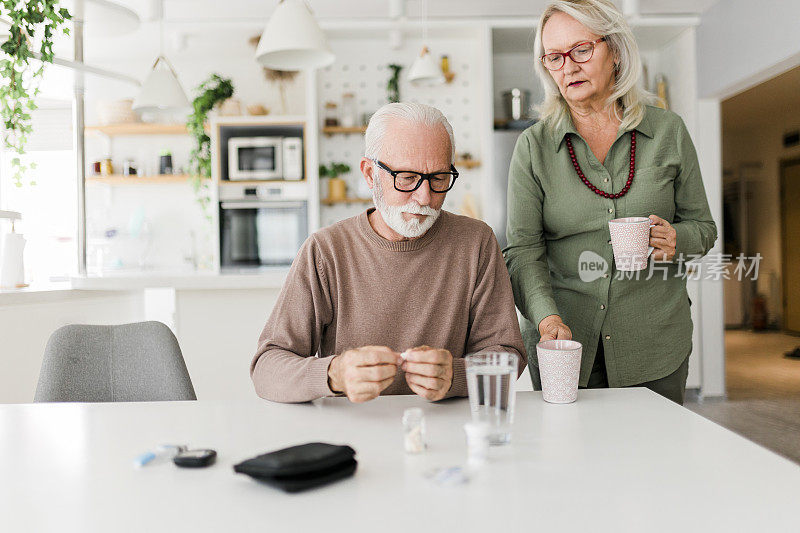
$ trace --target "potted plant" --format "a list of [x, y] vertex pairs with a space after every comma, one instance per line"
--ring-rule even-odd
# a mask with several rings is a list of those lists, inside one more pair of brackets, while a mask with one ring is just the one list
[[387, 99], [389, 103], [396, 103], [400, 101], [399, 82], [400, 71], [401, 71], [403, 67], [397, 64], [389, 64], [388, 68], [393, 72], [387, 82]]
[[190, 152], [188, 165], [191, 183], [194, 189], [198, 201], [210, 220], [207, 210], [210, 200], [208, 193], [208, 185], [211, 175], [211, 161], [210, 138], [206, 132], [205, 125], [208, 114], [213, 108], [233, 95], [234, 89], [231, 80], [227, 78], [223, 78], [217, 74], [212, 74], [208, 79], [199, 85], [196, 89], [199, 93], [192, 103], [193, 110], [187, 121], [187, 128], [194, 141], [194, 146]]
[[333, 162], [328, 165], [319, 165], [319, 176], [322, 178], [329, 178], [328, 185], [328, 199], [332, 201], [341, 201], [345, 200], [347, 196], [346, 191], [347, 190], [346, 183], [343, 179], [338, 176], [348, 173], [351, 169], [349, 165], [342, 163]]
[[[35, 167], [35, 163], [24, 164], [19, 156], [24, 154], [28, 136], [32, 131], [30, 112], [38, 108], [35, 102], [45, 65], [53, 62], [54, 35], [59, 31], [70, 34], [65, 22], [72, 18], [68, 10], [59, 6], [59, 0], [0, 0], [0, 15], [9, 23], [7, 40], [0, 46], [0, 75], [2, 79], [0, 86], [0, 118], [4, 127], [3, 140], [5, 147], [18, 155], [11, 159], [14, 184], [22, 187], [24, 172]], [[33, 51], [33, 36], [42, 39], [37, 51]], [[37, 66], [32, 65], [31, 61], [37, 61]]]
[[164, 175], [173, 174], [173, 169], [172, 154], [170, 150], [161, 150], [159, 157], [159, 174]]

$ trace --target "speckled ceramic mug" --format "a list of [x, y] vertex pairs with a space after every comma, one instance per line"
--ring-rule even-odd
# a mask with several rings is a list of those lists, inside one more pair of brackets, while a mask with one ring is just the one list
[[647, 268], [648, 259], [655, 248], [649, 246], [650, 234], [650, 229], [654, 226], [648, 217], [627, 217], [612, 220], [608, 222], [616, 269], [622, 271], [639, 271]]
[[538, 365], [544, 401], [551, 403], [573, 403], [577, 398], [582, 352], [582, 346], [580, 342], [569, 340], [549, 340], [537, 343]]

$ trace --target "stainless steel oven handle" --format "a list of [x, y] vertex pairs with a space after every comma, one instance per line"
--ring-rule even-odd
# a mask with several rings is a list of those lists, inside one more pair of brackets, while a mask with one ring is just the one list
[[269, 201], [255, 201], [251, 202], [245, 201], [230, 201], [226, 202], [221, 202], [221, 209], [247, 209], [270, 208], [278, 208], [291, 209], [302, 208], [305, 204], [302, 202], [291, 202]]

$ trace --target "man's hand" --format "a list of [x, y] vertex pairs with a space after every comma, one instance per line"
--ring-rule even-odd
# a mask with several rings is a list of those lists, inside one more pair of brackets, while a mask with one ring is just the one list
[[538, 327], [540, 335], [540, 341], [555, 340], [572, 340], [572, 335], [571, 330], [564, 323], [559, 315], [550, 315], [541, 320]]
[[451, 388], [453, 376], [453, 358], [450, 352], [444, 349], [435, 349], [428, 346], [420, 346], [407, 351], [405, 360], [401, 367], [405, 372], [405, 378], [411, 390], [415, 393], [431, 401], [441, 400]]
[[350, 401], [357, 403], [368, 401], [375, 398], [392, 383], [397, 373], [397, 369], [402, 359], [398, 353], [385, 346], [366, 346], [356, 349], [346, 351], [332, 359], [328, 369], [328, 383], [332, 391], [344, 393]]

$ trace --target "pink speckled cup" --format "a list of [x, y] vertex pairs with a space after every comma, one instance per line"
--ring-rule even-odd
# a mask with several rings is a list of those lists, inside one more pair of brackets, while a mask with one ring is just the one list
[[647, 268], [648, 260], [654, 249], [649, 245], [650, 235], [650, 230], [653, 226], [649, 218], [643, 217], [629, 217], [611, 220], [608, 224], [617, 271], [639, 271]]
[[570, 340], [550, 340], [537, 343], [538, 365], [542, 387], [543, 398], [546, 402], [562, 404], [575, 402], [577, 397], [582, 351], [582, 346], [579, 342]]

